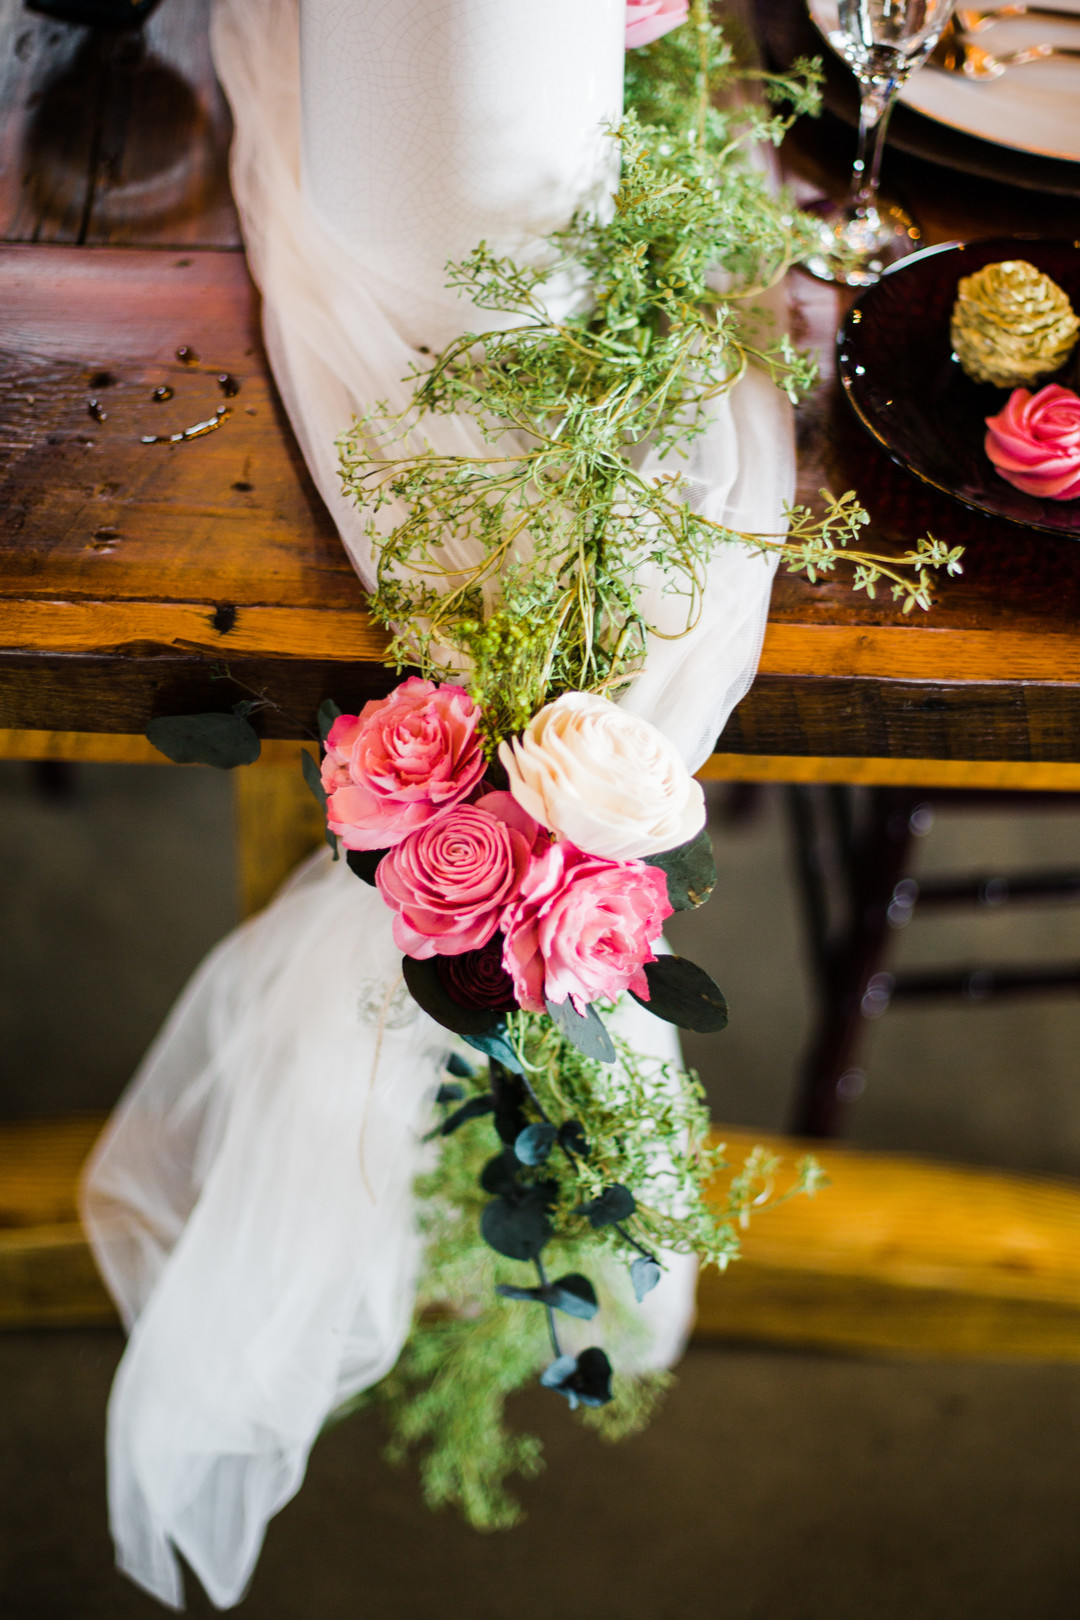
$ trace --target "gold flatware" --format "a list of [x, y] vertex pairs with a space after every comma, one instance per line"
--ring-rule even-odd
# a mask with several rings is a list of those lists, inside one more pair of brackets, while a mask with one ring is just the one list
[[1025, 16], [1031, 16], [1062, 21], [1080, 21], [1080, 14], [1047, 7], [1032, 6], [1016, 3], [985, 10], [958, 8], [954, 13], [954, 22], [960, 32], [970, 36], [984, 31], [1000, 22]]
[[1038, 61], [1061, 57], [1080, 58], [1080, 48], [1065, 47], [1047, 44], [1039, 44], [995, 56], [967, 39], [955, 29], [943, 34], [930, 59], [943, 70], [966, 78], [974, 82], [991, 82], [1013, 68]]

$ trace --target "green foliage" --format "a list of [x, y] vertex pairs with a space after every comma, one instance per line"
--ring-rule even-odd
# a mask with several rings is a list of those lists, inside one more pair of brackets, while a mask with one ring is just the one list
[[[821, 515], [796, 507], [786, 535], [750, 535], [725, 528], [688, 509], [679, 473], [644, 479], [634, 465], [638, 446], [676, 452], [704, 428], [706, 403], [732, 387], [752, 360], [796, 401], [814, 380], [814, 367], [752, 302], [810, 246], [809, 227], [747, 155], [756, 142], [777, 142], [795, 115], [816, 105], [818, 70], [810, 63], [779, 79], [738, 69], [703, 0], [694, 0], [690, 24], [627, 59], [628, 112], [615, 133], [622, 167], [609, 218], [581, 215], [551, 239], [545, 262], [524, 267], [481, 246], [449, 272], [450, 284], [506, 325], [504, 330], [464, 334], [416, 374], [412, 408], [400, 418], [376, 407], [340, 440], [343, 482], [367, 513], [379, 571], [372, 611], [394, 632], [390, 660], [432, 674], [464, 656], [491, 743], [525, 725], [542, 704], [567, 689], [609, 691], [633, 672], [644, 652], [646, 625], [637, 603], [642, 568], [660, 567], [694, 623], [708, 561], [717, 549], [734, 541], [782, 554], [790, 567], [816, 577], [845, 557], [855, 568], [854, 588], [869, 591], [884, 577], [908, 607], [929, 605], [929, 568], [958, 568], [959, 553], [928, 540], [899, 560], [850, 550], [867, 518], [852, 494], [825, 498]], [[474, 457], [439, 455], [424, 438], [424, 421], [450, 412], [472, 416], [492, 450]], [[542, 294], [553, 275], [587, 287], [589, 295], [560, 322], [548, 316]], [[765, 107], [734, 94], [746, 78], [762, 79]], [[388, 536], [378, 514], [393, 501], [407, 513]], [[452, 568], [445, 557], [449, 541], [476, 561]]]
[[[513, 1034], [535, 1095], [524, 1104], [529, 1123], [540, 1122], [542, 1111], [581, 1120], [588, 1152], [555, 1151], [523, 1178], [557, 1186], [551, 1217], [554, 1236], [544, 1252], [553, 1271], [579, 1273], [592, 1265], [603, 1337], [630, 1346], [642, 1335], [632, 1291], [620, 1274], [646, 1246], [694, 1253], [724, 1269], [739, 1253], [738, 1231], [757, 1213], [822, 1184], [814, 1161], [802, 1160], [789, 1188], [776, 1192], [779, 1159], [757, 1149], [723, 1188], [724, 1149], [707, 1141], [708, 1115], [697, 1076], [640, 1056], [619, 1040], [616, 1068], [586, 1059], [541, 1016], [520, 1014]], [[534, 1476], [542, 1466], [540, 1441], [509, 1431], [504, 1410], [509, 1395], [536, 1380], [552, 1357], [544, 1311], [536, 1304], [497, 1297], [495, 1287], [532, 1282], [528, 1269], [496, 1254], [480, 1236], [480, 1218], [490, 1199], [478, 1178], [498, 1143], [485, 1119], [476, 1119], [442, 1140], [437, 1165], [417, 1182], [425, 1253], [413, 1329], [399, 1363], [377, 1391], [391, 1423], [390, 1457], [399, 1460], [418, 1447], [425, 1500], [433, 1507], [455, 1504], [471, 1524], [486, 1531], [516, 1524], [521, 1511], [506, 1487], [509, 1475]], [[666, 1372], [630, 1377], [616, 1373], [612, 1403], [578, 1415], [604, 1439], [618, 1440], [643, 1428], [673, 1379]], [[578, 1210], [615, 1184], [630, 1188], [636, 1208], [627, 1220], [595, 1229]], [[485, 1096], [490, 1077], [481, 1071], [469, 1082], [471, 1099]], [[598, 1272], [595, 1258], [605, 1250], [610, 1262]]]

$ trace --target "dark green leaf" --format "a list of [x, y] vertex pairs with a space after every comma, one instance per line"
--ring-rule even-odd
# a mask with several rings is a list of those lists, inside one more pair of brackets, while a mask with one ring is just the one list
[[638, 1256], [630, 1266], [630, 1275], [636, 1298], [639, 1303], [659, 1283], [662, 1273], [660, 1265], [654, 1258], [647, 1256]]
[[536, 1196], [537, 1189], [529, 1189], [529, 1193], [518, 1200], [500, 1196], [484, 1207], [481, 1218], [481, 1234], [488, 1245], [508, 1258], [518, 1260], [533, 1260], [539, 1255], [551, 1235], [551, 1227], [546, 1200]]
[[596, 1293], [589, 1279], [580, 1274], [567, 1274], [555, 1280], [549, 1285], [550, 1303], [556, 1308], [581, 1319], [591, 1319], [599, 1309]]
[[453, 1082], [441, 1084], [438, 1088], [435, 1099], [437, 1105], [448, 1105], [452, 1102], [463, 1100], [465, 1093], [464, 1087], [460, 1083]]
[[625, 1220], [635, 1212], [636, 1201], [631, 1191], [623, 1185], [617, 1183], [608, 1187], [595, 1199], [577, 1207], [573, 1213], [586, 1215], [593, 1228], [597, 1229], [605, 1225]]
[[549, 1156], [556, 1138], [556, 1127], [545, 1122], [530, 1125], [520, 1132], [514, 1143], [514, 1152], [521, 1163], [532, 1167], [541, 1163]]
[[474, 1069], [459, 1053], [453, 1052], [446, 1058], [445, 1068], [451, 1074], [460, 1079], [472, 1079], [476, 1073]]
[[528, 1124], [524, 1111], [525, 1089], [520, 1075], [508, 1070], [505, 1065], [493, 1057], [488, 1064], [491, 1087], [496, 1099], [495, 1116], [496, 1129], [501, 1141], [511, 1150], [518, 1137]]
[[704, 903], [709, 897], [718, 879], [711, 844], [707, 831], [703, 829], [695, 838], [671, 850], [645, 857], [645, 863], [660, 868], [666, 875], [669, 902], [675, 910], [692, 909]]
[[[505, 1024], [501, 1017], [491, 1031], [476, 1034], [463, 1030], [459, 1031], [466, 1042], [478, 1050], [501, 1063], [511, 1072], [519, 1074], [523, 1072], [520, 1060], [504, 1035]], [[489, 1018], [493, 1017], [492, 1013], [486, 1013]]]
[[371, 886], [375, 887], [375, 872], [381, 860], [388, 852], [384, 850], [361, 851], [349, 850], [346, 854], [346, 862], [353, 873]]
[[588, 1153], [588, 1144], [583, 1127], [580, 1121], [575, 1119], [570, 1119], [563, 1122], [558, 1129], [558, 1142], [568, 1152], [574, 1155], [583, 1156]]
[[489, 1094], [471, 1098], [447, 1118], [440, 1127], [438, 1134], [444, 1137], [454, 1133], [460, 1126], [471, 1120], [493, 1112], [495, 1105], [493, 1097]]
[[496, 1027], [496, 1018], [489, 1010], [465, 1008], [452, 999], [445, 990], [433, 960], [419, 960], [406, 956], [401, 963], [407, 988], [422, 1009], [438, 1023], [468, 1040]]
[[573, 1410], [580, 1403], [594, 1408], [611, 1401], [611, 1365], [604, 1351], [596, 1347], [590, 1347], [579, 1354], [576, 1359], [570, 1356], [560, 1356], [541, 1374], [540, 1381], [543, 1386], [556, 1390], [566, 1396]]
[[325, 813], [327, 805], [327, 795], [322, 782], [321, 773], [318, 765], [314, 758], [306, 749], [302, 749], [300, 756], [302, 773], [306, 784]]
[[495, 1196], [509, 1197], [520, 1190], [515, 1179], [515, 1173], [520, 1166], [511, 1150], [506, 1149], [487, 1161], [481, 1173], [479, 1180], [483, 1190]]
[[253, 763], [259, 756], [261, 745], [257, 734], [246, 719], [233, 713], [207, 713], [191, 715], [162, 717], [151, 720], [145, 735], [156, 749], [177, 764], [197, 763], [227, 769]]
[[718, 1032], [727, 1026], [728, 1012], [724, 995], [708, 974], [691, 962], [681, 957], [664, 955], [654, 962], [644, 964], [650, 994], [649, 1000], [635, 995], [635, 999], [657, 1016], [682, 1028], [702, 1033]]
[[610, 1063], [615, 1061], [615, 1049], [607, 1030], [595, 1009], [590, 1005], [584, 1016], [578, 1014], [569, 997], [562, 1003], [556, 1003], [546, 1000], [547, 1011], [558, 1029], [574, 1046], [586, 1056], [596, 1061]]
[[325, 699], [319, 706], [317, 713], [317, 720], [320, 737], [324, 747], [330, 730], [335, 720], [340, 716], [342, 712], [338, 705], [331, 699]]
[[590, 1320], [598, 1311], [598, 1302], [592, 1285], [587, 1278], [579, 1274], [569, 1274], [549, 1284], [532, 1287], [526, 1287], [504, 1284], [496, 1285], [496, 1293], [502, 1297], [528, 1302], [539, 1303], [581, 1319]]

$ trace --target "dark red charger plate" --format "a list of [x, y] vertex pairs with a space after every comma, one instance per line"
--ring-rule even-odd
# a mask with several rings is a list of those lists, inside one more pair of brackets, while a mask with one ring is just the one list
[[[928, 248], [897, 263], [856, 301], [837, 333], [838, 373], [848, 400], [865, 427], [899, 465], [969, 507], [1032, 529], [1080, 538], [1080, 500], [1059, 502], [1026, 495], [1002, 479], [984, 453], [985, 419], [1001, 410], [1012, 391], [970, 381], [952, 355], [949, 325], [959, 279], [993, 262], [1024, 258], [1052, 277], [1080, 309], [1080, 243], [1011, 237]], [[1053, 380], [1076, 388], [1075, 357]]]

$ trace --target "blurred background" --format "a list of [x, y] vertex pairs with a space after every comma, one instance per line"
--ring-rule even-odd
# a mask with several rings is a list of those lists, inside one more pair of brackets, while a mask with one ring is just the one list
[[[366, 1611], [400, 1620], [612, 1615], [622, 1620], [679, 1620], [693, 1612], [737, 1620], [848, 1620], [979, 1616], [981, 1620], [1063, 1620], [1080, 1612], [1080, 1364], [832, 1354], [701, 1343], [690, 1348], [666, 1407], [647, 1433], [615, 1449], [598, 1443], [541, 1393], [514, 1402], [514, 1418], [544, 1436], [548, 1470], [519, 1489], [528, 1518], [515, 1532], [485, 1538], [422, 1505], [414, 1472], [386, 1466], [379, 1417], [361, 1414], [319, 1441], [304, 1490], [273, 1524], [251, 1594], [239, 1611], [255, 1620], [344, 1620]], [[109, 1109], [193, 966], [238, 917], [231, 778], [206, 769], [0, 764], [0, 888], [4, 909], [0, 1018], [4, 1116], [14, 1119]], [[1062, 1176], [1080, 1176], [1080, 998], [1072, 994], [871, 1006], [846, 1122], [848, 1140], [870, 1148]], [[0, 1334], [0, 1614], [7, 1620], [125, 1620], [161, 1612], [114, 1572], [105, 1519], [104, 1404], [123, 1341], [107, 1327]], [[770, 1132], [787, 1126], [816, 1008], [787, 789], [708, 788], [719, 880], [709, 907], [674, 919], [671, 940], [712, 972], [728, 996], [732, 1023], [721, 1036], [686, 1040], [720, 1122]], [[1080, 867], [1080, 806], [1065, 796], [1050, 810], [940, 808], [920, 818], [910, 857], [914, 877]], [[948, 964], [1080, 960], [1080, 906], [977, 904], [920, 916], [888, 932], [890, 972]], [[193, 1589], [191, 1612], [213, 1612]]]

